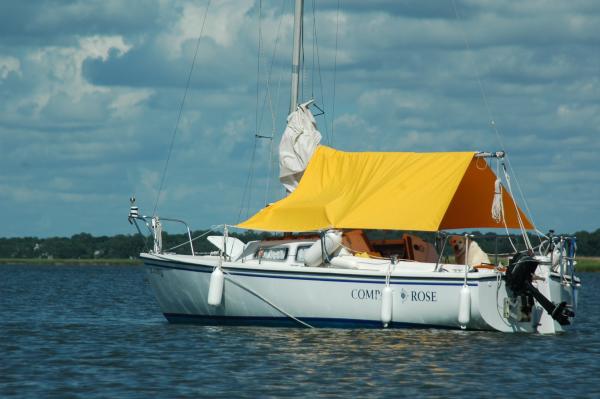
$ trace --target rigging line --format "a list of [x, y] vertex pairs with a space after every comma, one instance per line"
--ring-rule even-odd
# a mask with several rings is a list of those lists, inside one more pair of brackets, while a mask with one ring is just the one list
[[[264, 111], [266, 107], [267, 101], [269, 101], [271, 111], [271, 115], [273, 120], [273, 125], [275, 125], [275, 117], [273, 108], [272, 103], [270, 85], [271, 87], [271, 81], [272, 73], [277, 52], [279, 45], [281, 28], [284, 15], [284, 7], [282, 7], [282, 14], [279, 20], [275, 43], [274, 48], [272, 54], [266, 81], [266, 90], [262, 102], [260, 118], [258, 126], [260, 130], [264, 116]], [[287, 0], [283, 0], [284, 2]]]
[[[285, 75], [285, 73], [283, 69], [282, 69], [279, 75], [278, 84], [276, 94], [275, 106], [279, 108], [280, 101], [281, 87], [281, 83]], [[276, 129], [276, 116], [273, 112], [272, 117], [272, 127], [274, 133]], [[282, 4], [288, 4], [290, 11], [293, 7], [293, 3], [286, 0], [282, 0]], [[283, 19], [284, 14], [285, 10], [285, 7], [282, 7], [282, 15], [280, 19], [280, 26]], [[273, 61], [274, 62], [275, 61], [275, 57], [274, 56]], [[279, 33], [279, 28], [278, 31]]]
[[341, 0], [338, 0], [337, 4], [336, 19], [336, 27], [335, 44], [334, 59], [333, 82], [332, 107], [331, 130], [331, 141], [330, 143], [333, 147], [334, 143], [334, 130], [335, 108], [336, 84], [337, 60], [338, 44], [339, 22], [339, 18], [340, 4]]
[[316, 47], [317, 66], [317, 70], [319, 75], [319, 82], [321, 97], [321, 101], [323, 108], [323, 116], [324, 120], [325, 132], [327, 138], [327, 142], [330, 139], [326, 113], [325, 112], [325, 106], [323, 88], [321, 69], [320, 62], [319, 50], [318, 41], [318, 37], [316, 25], [316, 19], [315, 0], [313, 0], [313, 17], [314, 35]]
[[[528, 215], [531, 219], [532, 225], [536, 225], [533, 219], [533, 217], [520, 185], [518, 178], [512, 166], [505, 146], [493, 116], [481, 77], [481, 73], [476, 63], [473, 63], [474, 69], [480, 92], [488, 117], [492, 129], [501, 148], [501, 150], [505, 152], [505, 156], [509, 169], [515, 180], [519, 193], [524, 204]], [[465, 31], [461, 28], [460, 30], [463, 36], [463, 40], [469, 53], [473, 54], [471, 46]], [[460, 22], [462, 22], [462, 18], [457, 8], [455, 0], [451, 0], [456, 19]]]
[[167, 173], [168, 167], [180, 121], [182, 116], [184, 106], [189, 90], [192, 75], [197, 58], [199, 48], [205, 25], [206, 19], [211, 1], [209, 0], [206, 6], [199, 35], [197, 40], [194, 54], [191, 66], [187, 78], [184, 94], [181, 101], [174, 129], [172, 134], [166, 161], [164, 166], [160, 183], [153, 211], [155, 217], [161, 195]]
[[[501, 201], [501, 216], [505, 230], [507, 236], [510, 244], [516, 254], [518, 252], [516, 247], [512, 241], [508, 228], [505, 216], [504, 205], [504, 201]], [[496, 176], [501, 179], [500, 170], [500, 160], [498, 159], [495, 161], [497, 162], [496, 167]], [[500, 185], [500, 193], [502, 193], [502, 185]]]
[[285, 4], [294, 6], [290, 1], [282, 0], [282, 7], [278, 25], [277, 33], [266, 82], [267, 87], [262, 104], [259, 124], [259, 128], [261, 127], [267, 102], [268, 101], [271, 114], [272, 130], [270, 138], [269, 155], [269, 163], [265, 193], [265, 207], [267, 204], [267, 200], [270, 189], [271, 178], [273, 178], [275, 174], [274, 147], [274, 140], [277, 128], [276, 121], [275, 107], [279, 107], [280, 102], [281, 86], [282, 79], [285, 73], [280, 73], [277, 83], [277, 89], [275, 93], [275, 105], [273, 105], [271, 85], [271, 80], [273, 75], [273, 71], [281, 36], [281, 29], [286, 9]]
[[[284, 75], [281, 73], [279, 78], [277, 91], [276, 92], [276, 96], [275, 105], [277, 108], [281, 108], [280, 103], [281, 105], [281, 83]], [[277, 157], [273, 156], [272, 161], [271, 177], [274, 181], [278, 181], [278, 170], [277, 165], [278, 161]], [[276, 133], [275, 119], [275, 115], [273, 113], [273, 137], [275, 137]], [[271, 143], [272, 147], [271, 151], [275, 154], [274, 140]], [[283, 195], [278, 196], [282, 197]], [[282, 187], [284, 186], [279, 186]]]
[[231, 282], [241, 288], [249, 292], [269, 305], [284, 315], [295, 321], [299, 324], [305, 327], [312, 329], [314, 327], [296, 317], [265, 297], [261, 295], [256, 291], [245, 285], [235, 278], [223, 267], [222, 270], [228, 277]]
[[[475, 75], [485, 108], [487, 112], [491, 127], [494, 132], [502, 150], [506, 153], [504, 144], [497, 129], [487, 98], [480, 75], [481, 75], [477, 63], [473, 63], [475, 71]], [[469, 53], [473, 54], [473, 52], [469, 41], [466, 32], [461, 28], [460, 30], [462, 34], [464, 43]], [[451, 0], [452, 3], [456, 19], [462, 23], [462, 19], [460, 15], [456, 6], [455, 0]], [[461, 25], [459, 23], [459, 28]]]
[[169, 252], [174, 250], [180, 247], [188, 245], [192, 242], [196, 241], [201, 238], [216, 230], [218, 228], [224, 226], [222, 225], [212, 225], [208, 230], [201, 234], [195, 237], [190, 240], [187, 240], [179, 244], [165, 250], [165, 252]]
[[[268, 96], [270, 113], [271, 111], [272, 126], [271, 139], [269, 145], [269, 160], [266, 178], [264, 206], [266, 207], [268, 203], [268, 197], [270, 189], [270, 185], [274, 166], [273, 162], [274, 156], [274, 140], [276, 132], [276, 120], [271, 91], [271, 80], [274, 62], [276, 57], [280, 36], [280, 30], [283, 20], [284, 2], [282, 2], [282, 14], [280, 18], [273, 52], [266, 83], [267, 85], [265, 100], [265, 102]], [[261, 114], [261, 122], [262, 120], [262, 116], [265, 114]], [[263, 104], [263, 111], [264, 109], [264, 102]]]
[[[279, 75], [277, 85], [277, 89], [275, 95], [275, 109], [280, 109], [281, 99], [281, 86], [285, 73], [282, 69]], [[277, 174], [278, 170], [276, 166], [277, 161], [275, 156], [272, 160], [272, 168], [271, 172], [272, 176], [270, 176], [274, 181], [278, 178]], [[276, 117], [275, 112], [272, 112], [272, 134], [273, 138], [275, 137], [277, 128], [276, 123]], [[283, 0], [283, 3], [292, 6], [292, 3], [287, 1], [288, 0]], [[271, 151], [274, 151], [274, 143], [272, 140], [271, 144], [272, 146]], [[283, 10], [282, 12], [282, 18], [283, 16]]]
[[312, 52], [311, 57], [312, 55], [311, 77], [311, 98], [314, 98], [314, 88], [315, 66], [315, 55], [316, 37], [315, 33], [316, 31], [315, 8], [315, 0], [313, 0], [312, 3], [313, 25], [313, 34], [311, 43], [312, 45]]
[[516, 202], [512, 193], [513, 191], [510, 182], [510, 177], [505, 167], [503, 170], [508, 189], [511, 195], [513, 204], [516, 212], [517, 218], [526, 248], [532, 251], [532, 246], [527, 234], [527, 230], [525, 229], [524, 224], [521, 217], [519, 208]]
[[241, 222], [242, 214], [247, 197], [248, 199], [248, 209], [249, 207], [250, 198], [251, 184], [253, 174], [255, 157], [256, 153], [257, 141], [257, 137], [253, 141], [253, 147], [251, 159], [247, 177], [243, 192], [239, 211], [238, 216], [238, 223]]
[[304, 16], [304, 12], [302, 15], [302, 20], [300, 24], [301, 50], [300, 48], [301, 53], [300, 62], [301, 62], [301, 66], [299, 69], [301, 83], [300, 84], [300, 94], [301, 100], [297, 102], [301, 103], [304, 98], [305, 71], [305, 52], [304, 45], [305, 47], [304, 38], [304, 26], [303, 22]]
[[[267, 183], [265, 186], [265, 205], [266, 207], [270, 183], [273, 154], [273, 139], [274, 141], [276, 127], [275, 123], [275, 110], [273, 109], [273, 105], [271, 89], [271, 79], [280, 39], [280, 32], [284, 15], [286, 0], [282, 0], [282, 11], [278, 26], [275, 43], [272, 54], [266, 80], [266, 88], [260, 109], [260, 117], [257, 126], [257, 132], [261, 129], [267, 103], [268, 103], [271, 114], [272, 122], [272, 132], [270, 137], [268, 136], [260, 135], [261, 138], [270, 138], [271, 141], [269, 147], [269, 156], [267, 178]], [[279, 95], [279, 85], [278, 87], [277, 96]], [[257, 107], [257, 113], [259, 108]]]
[[246, 209], [246, 216], [248, 215], [250, 207], [253, 180], [257, 147], [257, 142], [259, 138], [259, 109], [260, 87], [260, 70], [262, 35], [262, 0], [259, 0], [258, 12], [258, 32], [257, 45], [258, 49], [257, 56], [257, 66], [256, 89], [255, 120], [255, 128], [252, 153], [242, 197], [238, 214], [238, 222], [241, 222], [241, 218], [245, 207]]
[[[268, 203], [268, 195], [270, 188], [271, 176], [273, 165], [272, 160], [273, 162], [273, 152], [274, 138], [275, 132], [272, 130], [271, 135], [269, 142], [268, 153], [269, 151], [269, 157], [267, 171], [263, 206], [266, 207]], [[269, 101], [271, 108], [272, 113], [272, 103], [273, 102]], [[270, 100], [270, 95], [269, 98]]]
[[273, 158], [273, 143], [274, 139], [272, 136], [269, 145], [269, 159], [268, 163], [269, 165], [266, 177], [265, 191], [264, 200], [264, 206], [265, 208], [268, 204], [268, 193], [270, 188], [271, 174], [271, 170]]
[[[528, 203], [525, 197], [518, 178], [516, 173], [510, 161], [509, 156], [505, 155], [506, 160], [509, 170], [511, 174], [514, 178], [520, 197], [524, 204], [527, 212], [527, 217], [528, 215], [534, 227], [537, 226], [534, 220], [533, 215], [529, 208]], [[542, 242], [542, 238], [545, 235], [536, 228], [535, 229], [539, 241]]]
[[257, 67], [256, 90], [256, 98], [255, 121], [255, 134], [259, 134], [259, 112], [260, 78], [260, 67], [262, 44], [262, 20], [261, 22], [262, 14], [262, 0], [259, 0], [258, 13], [258, 44]]
[[249, 175], [247, 190], [248, 196], [247, 194], [246, 212], [245, 217], [248, 218], [252, 204], [252, 194], [253, 192], [252, 187], [254, 179], [255, 167], [255, 162], [258, 142], [255, 138], [254, 143], [252, 157], [252, 164]]

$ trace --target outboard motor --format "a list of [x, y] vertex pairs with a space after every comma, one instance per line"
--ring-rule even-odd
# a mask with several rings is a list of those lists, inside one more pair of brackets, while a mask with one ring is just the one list
[[532, 283], [532, 279], [539, 262], [532, 257], [525, 253], [517, 253], [511, 260], [506, 272], [506, 279], [507, 287], [517, 296], [533, 297], [551, 316], [555, 320], [561, 325], [570, 325], [569, 317], [574, 317], [574, 312], [568, 308], [566, 301], [556, 305], [543, 295]]

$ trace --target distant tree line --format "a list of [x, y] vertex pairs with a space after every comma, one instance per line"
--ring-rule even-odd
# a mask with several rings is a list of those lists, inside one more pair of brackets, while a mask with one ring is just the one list
[[[135, 258], [142, 252], [152, 248], [151, 240], [137, 234], [133, 235], [95, 236], [85, 233], [81, 233], [68, 237], [36, 238], [38, 237], [0, 238], [0, 258], [36, 258], [59, 259], [120, 259]], [[600, 256], [600, 228], [593, 232], [580, 231], [574, 234], [577, 238], [578, 255], [585, 256]], [[477, 242], [487, 253], [507, 253], [512, 251], [509, 241], [506, 237], [497, 237], [492, 233], [473, 233]], [[189, 240], [186, 234], [171, 234], [163, 232], [163, 249], [167, 250], [179, 244], [185, 243]], [[248, 231], [242, 234], [231, 233], [231, 236], [237, 237], [245, 242], [273, 236], [267, 233], [259, 233]], [[195, 252], [210, 252], [216, 249], [203, 237], [193, 242]], [[399, 238], [403, 232], [375, 231], [368, 234], [371, 238]], [[189, 245], [184, 245], [170, 252], [190, 254]], [[520, 250], [524, 248], [522, 238], [518, 236], [510, 236]], [[201, 235], [221, 234], [217, 232], [209, 233], [205, 231], [194, 231], [191, 237], [197, 237]], [[430, 233], [417, 234], [432, 243], [436, 236]], [[533, 245], [539, 244], [538, 238], [531, 238]]]
[[[54, 259], [119, 259], [136, 258], [140, 253], [152, 249], [152, 240], [139, 234], [107, 236], [93, 236], [87, 233], [81, 233], [68, 237], [58, 237], [42, 238], [34, 237], [0, 238], [0, 258], [31, 258]], [[167, 250], [170, 248], [189, 241], [187, 234], [171, 234], [163, 231], [163, 249]], [[216, 249], [203, 237], [193, 242], [195, 252], [209, 252]], [[245, 242], [268, 236], [264, 233], [247, 232], [246, 234], [230, 234]], [[193, 231], [192, 238], [204, 235], [219, 235], [219, 232]], [[184, 245], [170, 252], [186, 254], [190, 253], [189, 245]]]
[[[514, 252], [513, 245], [520, 251], [526, 249], [522, 235], [511, 235], [491, 233], [483, 233], [475, 231], [469, 233], [474, 236], [474, 239], [485, 252], [489, 254], [508, 254]], [[595, 257], [600, 256], [600, 228], [593, 232], [579, 231], [573, 234], [562, 234], [576, 237], [577, 247], [577, 255]], [[372, 239], [385, 239], [398, 238], [404, 232], [384, 231], [370, 231], [367, 235]], [[409, 232], [410, 234], [414, 234], [429, 242], [436, 242], [437, 233]], [[536, 235], [529, 234], [529, 239], [533, 246], [535, 247], [541, 243], [541, 239]], [[447, 255], [452, 255], [451, 248], [447, 244], [444, 253]], [[455, 233], [462, 235], [463, 233]]]

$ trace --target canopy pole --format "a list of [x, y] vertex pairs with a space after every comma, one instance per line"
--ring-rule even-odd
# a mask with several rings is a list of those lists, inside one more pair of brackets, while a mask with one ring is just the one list
[[440, 238], [443, 238], [443, 242], [441, 248], [436, 264], [434, 271], [439, 272], [441, 269], [441, 263], [448, 238], [448, 236], [446, 233], [438, 231], [438, 237], [436, 237], [436, 244], [438, 244], [440, 240]]
[[504, 151], [490, 152], [484, 152], [482, 151], [475, 154], [476, 159], [477, 158], [497, 158], [501, 159], [505, 157], [505, 153]]

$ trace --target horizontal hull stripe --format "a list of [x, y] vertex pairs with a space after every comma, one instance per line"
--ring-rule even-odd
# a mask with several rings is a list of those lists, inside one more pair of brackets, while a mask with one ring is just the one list
[[[286, 317], [234, 316], [202, 315], [189, 314], [164, 313], [165, 318], [171, 323], [177, 324], [179, 323], [209, 325], [252, 326], [258, 326], [299, 327], [299, 323]], [[382, 328], [382, 322], [377, 320], [346, 319], [342, 318], [325, 318], [307, 317], [299, 319], [315, 327], [324, 328]], [[438, 325], [396, 322], [392, 321], [388, 327], [391, 328], [416, 328], [425, 329], [429, 328], [446, 329], [459, 329], [459, 327], [443, 326]]]
[[[357, 279], [321, 278], [311, 277], [301, 277], [266, 274], [253, 273], [235, 272], [226, 269], [229, 274], [236, 276], [245, 276], [249, 277], [294, 280], [316, 281], [331, 282], [356, 283], [363, 283], [378, 284], [385, 281], [385, 276], [377, 277], [373, 277], [371, 280]], [[415, 277], [391, 277], [390, 284], [396, 285], [415, 285], [438, 286], [464, 286], [464, 279], [446, 279], [453, 282], [441, 282], [431, 278]], [[177, 266], [145, 262], [146, 266], [151, 266], [172, 269], [203, 273], [211, 273], [213, 270], [205, 270], [188, 268]], [[477, 282], [468, 282], [468, 286], [478, 287]], [[210, 266], [200, 266], [198, 267], [213, 268]], [[429, 281], [416, 281], [418, 280], [431, 280]]]

